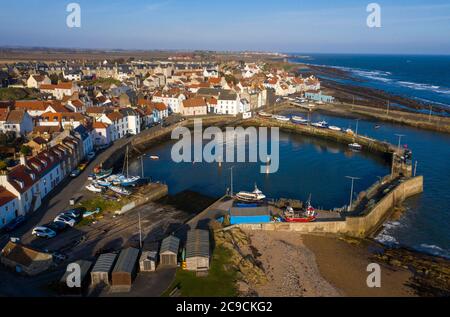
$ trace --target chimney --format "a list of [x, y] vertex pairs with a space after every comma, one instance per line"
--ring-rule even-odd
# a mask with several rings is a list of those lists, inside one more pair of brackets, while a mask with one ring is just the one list
[[26, 166], [27, 164], [27, 160], [25, 155], [21, 154], [20, 159], [20, 163], [21, 165]]

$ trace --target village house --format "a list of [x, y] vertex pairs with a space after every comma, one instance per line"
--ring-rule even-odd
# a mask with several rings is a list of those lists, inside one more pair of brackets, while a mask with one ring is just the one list
[[26, 110], [30, 116], [34, 117], [38, 117], [42, 115], [43, 113], [47, 112], [48, 107], [54, 102], [52, 101], [30, 100], [26, 100], [22, 101], [16, 101], [14, 105], [15, 109], [20, 110]]
[[110, 145], [113, 141], [112, 139], [113, 133], [111, 125], [101, 122], [94, 122], [92, 125], [93, 130], [92, 135], [93, 133], [93, 138], [94, 146], [97, 147], [102, 147]]
[[153, 96], [152, 101], [155, 103], [163, 103], [169, 108], [172, 113], [180, 113], [181, 104], [185, 99], [186, 101], [186, 96], [182, 93], [175, 89], [173, 89], [166, 92], [158, 92], [154, 95]]
[[19, 204], [17, 197], [12, 193], [2, 186], [0, 186], [0, 229], [1, 229], [12, 221], [19, 216], [18, 208]]
[[59, 112], [55, 113], [51, 112], [47, 112], [42, 115], [38, 119], [37, 125], [42, 126], [61, 126], [63, 129], [68, 128], [76, 128], [84, 123], [86, 125], [88, 122], [88, 118], [83, 115], [79, 113], [67, 112]]
[[51, 81], [49, 77], [46, 75], [30, 75], [27, 81], [27, 88], [38, 89], [43, 85], [51, 85]]
[[76, 92], [78, 91], [78, 86], [73, 82], [62, 82], [55, 85], [52, 84], [48, 85], [41, 85], [40, 88], [41, 93], [47, 93], [53, 95], [56, 99], [61, 100], [66, 96], [71, 96]]
[[49, 269], [53, 264], [53, 258], [52, 254], [38, 251], [29, 247], [11, 242], [8, 242], [1, 252], [0, 259], [1, 263], [6, 266], [20, 273], [24, 273], [29, 276], [34, 276], [43, 272]]
[[204, 98], [200, 97], [192, 97], [194, 98], [190, 98], [183, 101], [181, 106], [180, 113], [184, 116], [197, 116], [206, 115], [207, 113], [207, 108], [208, 110], [207, 104]]
[[216, 113], [218, 114], [231, 115], [237, 116], [240, 111], [240, 100], [238, 94], [230, 90], [222, 90], [218, 98], [218, 103], [216, 109]]
[[7, 132], [14, 132], [16, 135], [16, 137], [24, 136], [29, 133], [33, 130], [33, 121], [31, 116], [26, 111], [22, 110], [17, 110], [1, 109], [0, 114], [0, 132], [6, 133]]

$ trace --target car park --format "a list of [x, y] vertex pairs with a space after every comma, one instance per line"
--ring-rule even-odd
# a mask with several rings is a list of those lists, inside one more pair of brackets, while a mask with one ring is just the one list
[[76, 220], [70, 217], [61, 215], [58, 215], [54, 220], [54, 222], [61, 222], [66, 224], [67, 225], [71, 227], [74, 227], [76, 223]]
[[49, 239], [54, 237], [57, 235], [56, 232], [48, 228], [44, 227], [37, 227], [33, 229], [32, 234], [33, 235], [40, 238], [45, 238]]
[[48, 224], [41, 226], [47, 228], [57, 233], [64, 231], [67, 227], [67, 225], [65, 223], [61, 222], [57, 221], [59, 222], [52, 222]]

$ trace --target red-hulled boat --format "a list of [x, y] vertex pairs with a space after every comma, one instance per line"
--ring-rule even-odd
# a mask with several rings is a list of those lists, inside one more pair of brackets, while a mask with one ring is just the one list
[[[311, 202], [311, 197], [308, 202], [308, 206], [306, 210], [306, 212], [304, 216], [295, 216], [297, 215], [291, 216], [293, 217], [287, 216], [285, 217], [285, 221], [289, 223], [308, 223], [313, 222], [317, 219], [316, 216], [316, 212], [314, 208], [312, 207]], [[287, 211], [287, 214], [294, 214], [294, 210], [293, 209], [289, 207]]]

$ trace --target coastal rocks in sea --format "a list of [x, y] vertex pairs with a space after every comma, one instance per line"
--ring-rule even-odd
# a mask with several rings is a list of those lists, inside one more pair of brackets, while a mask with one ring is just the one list
[[374, 255], [374, 259], [388, 264], [394, 267], [408, 268], [413, 274], [413, 276], [408, 286], [414, 289], [419, 296], [428, 296], [432, 297], [439, 296], [450, 296], [450, 261], [446, 259], [430, 256], [405, 249], [385, 249], [382, 253]]

